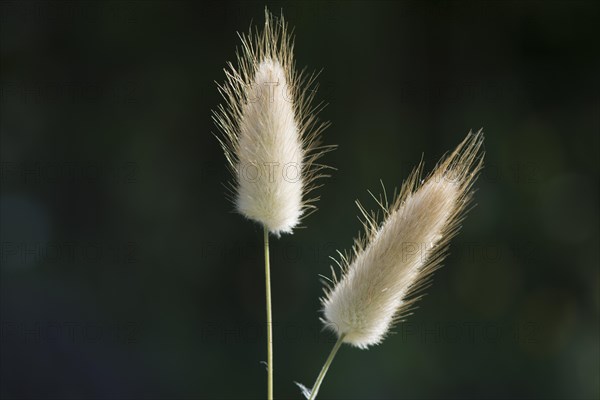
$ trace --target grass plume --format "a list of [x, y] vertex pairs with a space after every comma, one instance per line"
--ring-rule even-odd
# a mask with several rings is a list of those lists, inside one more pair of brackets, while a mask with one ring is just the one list
[[472, 195], [472, 185], [483, 164], [483, 156], [479, 153], [483, 142], [483, 133], [479, 131], [466, 137], [451, 154], [444, 158], [425, 179], [421, 180], [422, 166], [417, 167], [404, 184], [392, 204], [388, 204], [385, 195], [377, 199], [384, 217], [379, 218], [377, 213], [369, 212], [357, 202], [360, 211], [364, 218], [364, 234], [356, 240], [351, 254], [340, 254], [341, 259], [338, 263], [343, 271], [339, 280], [335, 275], [322, 300], [325, 324], [347, 343], [360, 348], [365, 348], [380, 343], [397, 320], [402, 318], [419, 297], [418, 292], [427, 282], [432, 273], [441, 266], [450, 241], [458, 232]]
[[262, 30], [252, 30], [246, 35], [239, 35], [242, 43], [237, 55], [237, 66], [227, 63], [225, 83], [218, 87], [225, 101], [212, 115], [220, 133], [218, 137], [226, 156], [234, 178], [230, 186], [234, 203], [237, 211], [248, 218], [262, 224], [273, 234], [290, 233], [309, 212], [315, 208], [316, 197], [310, 197], [310, 193], [315, 189], [317, 179], [325, 176], [325, 166], [318, 163], [318, 159], [334, 146], [320, 146], [320, 134], [329, 124], [319, 121], [317, 115], [323, 105], [312, 106], [315, 90], [314, 82], [316, 75], [297, 70], [294, 63], [293, 50], [294, 42], [283, 16], [276, 18], [265, 8], [265, 22]]

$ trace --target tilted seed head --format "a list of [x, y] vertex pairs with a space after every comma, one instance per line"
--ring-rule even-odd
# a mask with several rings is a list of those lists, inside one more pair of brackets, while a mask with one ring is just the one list
[[479, 153], [484, 138], [481, 131], [475, 134], [470, 134], [449, 156], [442, 160], [426, 180], [420, 181], [421, 165], [417, 168], [403, 185], [393, 204], [388, 205], [385, 196], [378, 199], [384, 215], [381, 223], [376, 213], [369, 213], [358, 203], [359, 208], [364, 217], [365, 237], [356, 239], [351, 256], [340, 253], [341, 259], [342, 276], [338, 281], [334, 271], [333, 287], [327, 287], [325, 296], [322, 300], [325, 324], [347, 343], [362, 348], [380, 343], [397, 320], [405, 316], [409, 308], [420, 297], [415, 295], [426, 283], [432, 272], [441, 265], [451, 238], [456, 235], [472, 194], [471, 187], [483, 162], [483, 155]]
[[213, 118], [221, 133], [218, 137], [231, 167], [234, 178], [232, 189], [236, 210], [245, 216], [266, 226], [270, 232], [278, 235], [282, 232], [291, 233], [308, 211], [315, 208], [313, 204], [318, 198], [306, 199], [307, 194], [315, 188], [315, 180], [325, 176], [323, 172], [324, 166], [317, 163], [318, 158], [333, 146], [319, 146], [319, 136], [328, 124], [319, 122], [316, 115], [323, 105], [312, 107], [311, 103], [316, 90], [312, 87], [316, 76], [296, 71], [292, 55], [294, 39], [288, 35], [287, 26], [283, 18], [276, 18], [265, 9], [265, 25], [261, 32], [251, 30], [247, 36], [241, 35], [242, 47], [238, 54], [238, 65], [227, 64], [225, 83], [218, 87], [226, 102], [219, 107]]

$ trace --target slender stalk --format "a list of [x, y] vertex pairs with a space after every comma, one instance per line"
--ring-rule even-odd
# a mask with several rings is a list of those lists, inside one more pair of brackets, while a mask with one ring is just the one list
[[316, 399], [320, 386], [323, 381], [328, 370], [337, 352], [343, 343], [344, 335], [341, 335], [338, 339], [330, 353], [321, 370], [313, 387], [309, 400], [313, 400]]
[[268, 385], [268, 400], [273, 400], [273, 356], [272, 323], [271, 295], [270, 272], [269, 240], [269, 232], [266, 226], [264, 228], [264, 242], [265, 264], [266, 301], [267, 325], [267, 357]]

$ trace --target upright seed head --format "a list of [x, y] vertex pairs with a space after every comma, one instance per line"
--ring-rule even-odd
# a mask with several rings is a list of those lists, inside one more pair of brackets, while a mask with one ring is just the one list
[[307, 76], [304, 72], [296, 72], [293, 59], [293, 38], [288, 35], [287, 26], [283, 18], [276, 18], [265, 9], [265, 23], [262, 32], [250, 30], [248, 35], [240, 35], [242, 46], [238, 53], [236, 68], [230, 62], [226, 71], [226, 82], [218, 87], [225, 101], [214, 113], [213, 118], [221, 133], [218, 138], [224, 150], [234, 177], [231, 187], [236, 210], [245, 216], [266, 226], [270, 232], [278, 235], [282, 232], [291, 233], [308, 211], [315, 208], [313, 204], [318, 198], [305, 198], [315, 187], [315, 179], [326, 176], [323, 172], [324, 166], [317, 163], [318, 158], [333, 146], [319, 146], [319, 136], [328, 124], [319, 122], [316, 115], [323, 105], [310, 106], [315, 92], [313, 85], [316, 75]]
[[479, 153], [483, 140], [483, 135], [481, 131], [475, 134], [470, 133], [450, 155], [441, 161], [434, 170], [424, 181], [420, 180], [421, 165], [416, 169], [402, 187], [400, 193], [390, 206], [383, 197], [378, 200], [384, 215], [381, 223], [375, 213], [369, 213], [358, 203], [359, 208], [364, 217], [365, 237], [356, 240], [351, 257], [341, 254], [342, 277], [338, 280], [334, 274], [333, 287], [327, 287], [325, 296], [322, 300], [325, 324], [348, 343], [362, 349], [380, 343], [396, 321], [404, 316], [412, 304], [420, 297], [414, 295], [427, 281], [433, 271], [441, 266], [451, 238], [457, 234], [460, 224], [472, 195], [471, 187], [483, 163], [483, 154]]

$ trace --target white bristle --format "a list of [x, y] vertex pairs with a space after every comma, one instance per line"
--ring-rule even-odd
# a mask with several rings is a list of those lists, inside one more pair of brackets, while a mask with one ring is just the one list
[[291, 233], [317, 199], [306, 199], [307, 194], [315, 187], [314, 181], [318, 178], [325, 176], [322, 172], [324, 166], [316, 163], [317, 159], [333, 146], [319, 146], [318, 137], [327, 124], [317, 121], [316, 114], [321, 107], [311, 108], [310, 104], [315, 93], [311, 86], [315, 77], [296, 72], [292, 58], [293, 42], [287, 33], [287, 26], [282, 17], [278, 19], [265, 10], [265, 23], [263, 32], [251, 32], [246, 36], [241, 36], [242, 48], [238, 55], [238, 67], [230, 65], [226, 72], [226, 83], [219, 88], [226, 102], [214, 114], [214, 119], [222, 134], [219, 138], [234, 174], [233, 195], [236, 210], [245, 216], [266, 226], [272, 234]]
[[364, 348], [380, 343], [393, 325], [419, 297], [413, 295], [421, 288], [433, 271], [441, 265], [450, 239], [457, 233], [461, 219], [471, 196], [471, 186], [482, 165], [482, 156], [478, 153], [484, 140], [481, 131], [476, 134], [469, 134], [453, 153], [441, 162], [426, 180], [420, 182], [420, 167], [415, 171], [403, 186], [399, 195], [390, 207], [385, 199], [379, 200], [385, 215], [380, 223], [374, 214], [369, 214], [359, 205], [365, 219], [365, 239], [357, 239], [351, 260], [346, 257], [342, 259], [343, 274], [322, 300], [326, 325], [344, 339], [345, 343]]

